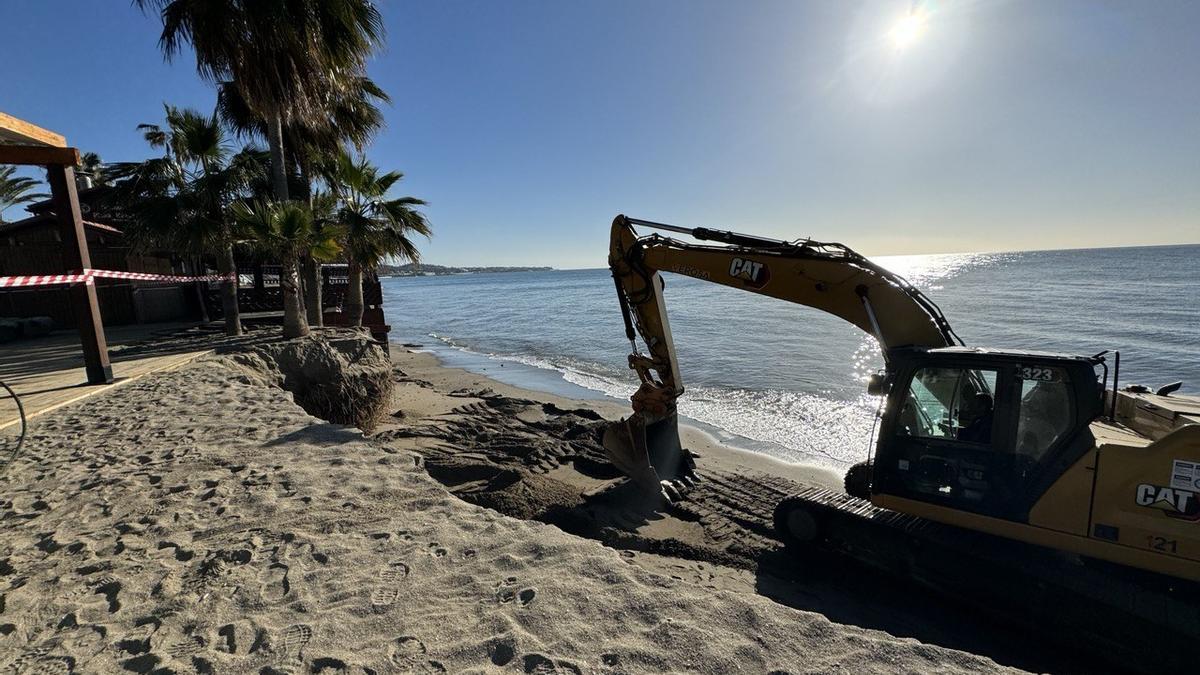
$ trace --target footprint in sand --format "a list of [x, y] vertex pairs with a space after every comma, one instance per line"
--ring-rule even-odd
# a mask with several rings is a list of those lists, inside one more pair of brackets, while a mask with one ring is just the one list
[[218, 635], [223, 639], [221, 643], [216, 646], [217, 650], [230, 654], [237, 654], [237, 644], [236, 625], [231, 623], [221, 626], [218, 630]]
[[108, 613], [116, 613], [121, 608], [121, 604], [118, 599], [118, 595], [122, 588], [122, 584], [114, 577], [106, 576], [94, 581], [96, 582], [92, 593], [104, 596], [108, 606]]
[[411, 636], [400, 636], [394, 641], [390, 651], [389, 659], [399, 672], [404, 673], [423, 674], [445, 673], [446, 669], [441, 663], [428, 659], [427, 649], [424, 643], [415, 637]]
[[284, 632], [281, 650], [282, 655], [286, 658], [302, 659], [303, 650], [312, 638], [313, 633], [311, 627], [305, 624], [294, 624], [287, 627]]
[[41, 657], [25, 666], [24, 668], [5, 672], [18, 672], [24, 675], [68, 675], [74, 672], [73, 660], [66, 657]]
[[522, 606], [528, 606], [534, 599], [536, 595], [536, 589], [532, 588], [526, 588], [517, 592], [516, 601]]
[[508, 577], [504, 581], [497, 584], [496, 591], [496, 596], [501, 604], [506, 604], [513, 603], [523, 607], [531, 604], [536, 596], [536, 589], [531, 587], [523, 588], [518, 588], [518, 581], [516, 577]]
[[571, 662], [558, 659], [553, 659], [537, 653], [526, 655], [523, 659], [522, 665], [524, 673], [540, 675], [565, 674], [582, 675], [582, 670]]
[[272, 563], [262, 575], [262, 596], [268, 600], [279, 601], [286, 597], [290, 590], [290, 582], [288, 578], [289, 568], [285, 563]]
[[157, 597], [173, 597], [179, 595], [183, 590], [183, 581], [179, 571], [172, 569], [168, 569], [154, 586], [151, 591], [151, 595]]
[[371, 606], [374, 611], [383, 611], [396, 602], [399, 595], [398, 589], [393, 586], [382, 586], [373, 590], [370, 597], [370, 602]]
[[502, 667], [508, 665], [515, 657], [516, 650], [514, 641], [510, 638], [492, 640], [487, 646], [489, 657], [493, 665]]
[[389, 564], [387, 568], [380, 573], [380, 580], [386, 584], [394, 584], [406, 579], [410, 572], [409, 566], [404, 561], [394, 561]]
[[167, 652], [173, 657], [180, 658], [192, 655], [201, 652], [205, 647], [205, 642], [203, 638], [193, 635], [172, 644], [167, 648]]
[[431, 542], [428, 547], [428, 551], [434, 558], [443, 558], [448, 554], [448, 550], [436, 542]]
[[[310, 672], [314, 674], [326, 674], [330, 675], [341, 674], [349, 675], [351, 672], [351, 666], [344, 661], [340, 659], [332, 657], [318, 657], [313, 659], [310, 665]], [[359, 672], [357, 669], [353, 672]]]
[[502, 581], [496, 584], [496, 597], [502, 603], [512, 602], [516, 596], [517, 577], [509, 577]]

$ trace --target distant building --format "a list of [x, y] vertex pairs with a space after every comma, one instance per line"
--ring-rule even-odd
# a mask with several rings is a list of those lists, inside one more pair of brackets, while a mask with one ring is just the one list
[[[78, 194], [93, 269], [163, 274], [192, 273], [185, 260], [166, 252], [134, 253], [120, 227], [129, 221], [126, 214], [105, 204], [106, 187], [81, 187]], [[104, 325], [117, 325], [186, 319], [200, 314], [199, 296], [188, 285], [152, 283], [98, 278], [95, 283]], [[62, 256], [62, 240], [52, 202], [48, 200], [26, 206], [31, 216], [22, 220], [0, 224], [0, 276], [66, 273]], [[50, 316], [57, 327], [74, 327], [75, 320], [65, 286], [0, 289], [0, 317]]]

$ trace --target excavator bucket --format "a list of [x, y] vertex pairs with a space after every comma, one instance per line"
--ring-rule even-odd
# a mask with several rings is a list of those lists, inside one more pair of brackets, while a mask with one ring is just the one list
[[620, 470], [645, 491], [656, 493], [665, 492], [670, 499], [679, 489], [674, 486], [681, 482], [689, 484], [694, 474], [694, 461], [690, 453], [682, 448], [679, 436], [677, 415], [673, 413], [658, 421], [647, 424], [642, 414], [635, 414], [627, 418], [609, 425], [603, 434], [603, 445], [610, 460]]

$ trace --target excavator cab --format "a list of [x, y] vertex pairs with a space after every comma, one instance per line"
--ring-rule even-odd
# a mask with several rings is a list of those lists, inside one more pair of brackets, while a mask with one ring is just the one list
[[1095, 444], [1088, 424], [1102, 412], [1102, 389], [1095, 372], [1097, 361], [1083, 357], [951, 347], [935, 349], [895, 349], [888, 356], [890, 386], [871, 474], [871, 494], [884, 494], [1019, 522], [1027, 522], [1029, 511], [1049, 486]]

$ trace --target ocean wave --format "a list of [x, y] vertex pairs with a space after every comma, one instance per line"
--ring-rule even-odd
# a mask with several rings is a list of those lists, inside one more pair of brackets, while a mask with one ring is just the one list
[[[816, 394], [772, 389], [758, 390], [704, 386], [688, 387], [678, 403], [680, 415], [721, 431], [722, 441], [784, 460], [841, 469], [866, 458], [872, 442], [877, 400], [864, 395], [855, 400], [845, 401]], [[500, 361], [512, 362], [556, 373], [567, 382], [619, 399], [628, 399], [637, 388], [632, 379], [601, 373], [597, 367], [567, 358], [485, 352], [474, 349], [447, 336], [430, 333], [431, 337], [451, 348]]]

